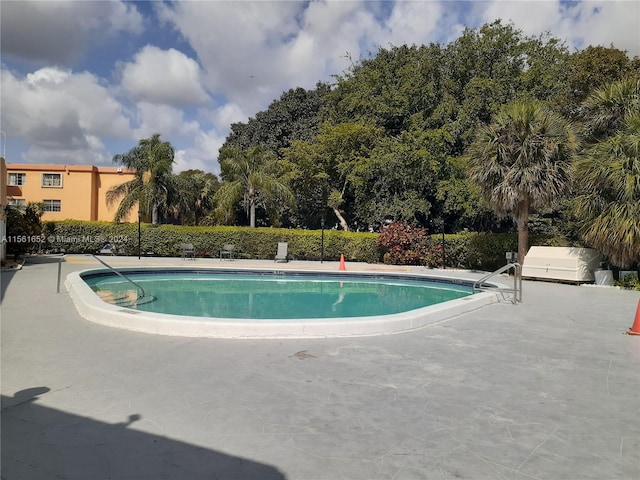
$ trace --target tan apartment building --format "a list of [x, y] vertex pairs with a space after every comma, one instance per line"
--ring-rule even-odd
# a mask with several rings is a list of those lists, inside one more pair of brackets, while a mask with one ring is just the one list
[[[6, 180], [6, 192], [7, 200], [4, 204], [20, 206], [30, 202], [42, 202], [44, 206], [43, 221], [50, 221], [70, 219], [93, 221], [112, 221], [118, 205], [108, 206], [106, 200], [106, 192], [112, 187], [132, 180], [135, 176], [134, 170], [117, 167], [99, 167], [87, 165], [27, 164], [16, 164], [8, 163], [2, 175]], [[134, 208], [125, 220], [129, 222], [137, 221], [137, 212]]]

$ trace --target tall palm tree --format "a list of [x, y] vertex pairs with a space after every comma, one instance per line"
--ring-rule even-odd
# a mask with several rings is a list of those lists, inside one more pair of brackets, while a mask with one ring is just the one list
[[[592, 137], [594, 141], [575, 164], [575, 180], [579, 190], [574, 200], [575, 213], [580, 223], [580, 232], [586, 242], [599, 249], [613, 264], [626, 269], [640, 262], [640, 79], [628, 79], [605, 86], [594, 92], [585, 102], [593, 113], [587, 116], [584, 123], [588, 127], [597, 126], [602, 135]], [[609, 119], [609, 127], [605, 124], [602, 119]]]
[[219, 159], [221, 167], [221, 175], [224, 181], [214, 196], [214, 202], [218, 205], [218, 210], [224, 214], [225, 218], [229, 219], [234, 207], [240, 200], [244, 200], [245, 208], [249, 211], [251, 228], [255, 228], [255, 215], [257, 202], [260, 194], [267, 201], [280, 202], [290, 206], [294, 205], [294, 197], [286, 184], [270, 172], [270, 153], [258, 146], [253, 146], [244, 151], [234, 147], [226, 147], [221, 150]]
[[135, 178], [129, 181], [111, 188], [106, 195], [107, 204], [112, 205], [119, 201], [119, 205], [114, 217], [114, 222], [119, 222], [138, 204], [141, 212], [152, 219], [152, 224], [159, 224], [160, 209], [166, 206], [172, 183], [171, 175], [175, 152], [171, 144], [160, 140], [160, 134], [155, 134], [150, 138], [140, 140], [138, 145], [125, 154], [119, 154], [112, 157], [115, 163], [135, 170]]
[[480, 127], [473, 144], [467, 149], [472, 162], [470, 174], [473, 181], [479, 186], [482, 196], [498, 214], [511, 216], [516, 224], [518, 232], [518, 263], [523, 264], [528, 248], [528, 221], [530, 212], [535, 208], [552, 206], [568, 188], [570, 177], [570, 162], [578, 147], [577, 138], [571, 126], [564, 118], [537, 102], [517, 100], [502, 108], [494, 117], [491, 124]]

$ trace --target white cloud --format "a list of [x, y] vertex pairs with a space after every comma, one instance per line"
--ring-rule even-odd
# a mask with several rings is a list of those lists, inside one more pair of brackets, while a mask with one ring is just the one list
[[388, 30], [387, 40], [394, 45], [411, 44], [420, 45], [424, 43], [428, 43], [429, 39], [434, 37], [440, 20], [444, 13], [443, 7], [441, 3], [430, 1], [432, 2], [396, 2], [389, 19], [384, 23]]
[[159, 105], [146, 102], [139, 102], [137, 105], [137, 111], [136, 118], [138, 126], [133, 133], [133, 138], [147, 138], [151, 136], [155, 133], [160, 133], [166, 141], [171, 135], [193, 137], [199, 132], [200, 128], [198, 122], [186, 120], [182, 110], [166, 105]]
[[115, 34], [126, 32], [138, 34], [142, 32], [143, 18], [132, 4], [119, 1], [23, 1], [2, 2], [2, 10], [0, 30], [3, 55], [32, 62], [47, 62], [54, 65], [70, 65], [91, 48]]
[[[124, 115], [120, 104], [100, 82], [98, 78], [87, 72], [78, 73], [50, 67], [41, 69], [20, 78], [3, 69], [1, 73], [2, 85], [2, 101], [1, 120], [3, 128], [9, 136], [27, 139], [31, 148], [25, 156], [25, 161], [40, 161], [47, 150], [50, 157], [54, 158], [61, 152], [78, 151], [78, 155], [71, 156], [76, 159], [97, 147], [98, 155], [103, 147], [102, 142], [96, 139], [107, 137], [130, 137], [129, 121]], [[70, 159], [61, 163], [74, 163]]]
[[230, 124], [238, 122], [246, 122], [250, 115], [244, 113], [240, 106], [231, 102], [229, 102], [215, 109], [210, 116], [213, 125], [220, 131], [224, 131], [229, 130]]
[[199, 169], [208, 172], [219, 174], [220, 170], [218, 160], [217, 162], [218, 151], [224, 142], [225, 137], [221, 135], [214, 129], [209, 131], [201, 131], [193, 138], [193, 142], [189, 147], [177, 151], [175, 159], [174, 172], [178, 173], [188, 169]]
[[200, 79], [200, 68], [197, 62], [175, 49], [164, 50], [148, 44], [136, 54], [133, 62], [125, 64], [122, 73], [122, 87], [134, 100], [176, 106], [185, 106], [203, 104], [209, 101], [209, 97], [202, 87]]
[[571, 47], [581, 49], [591, 45], [600, 45], [608, 47], [612, 44], [616, 48], [628, 51], [631, 56], [640, 55], [640, 2], [621, 0], [582, 1], [572, 4], [562, 3], [558, 0], [547, 0], [545, 1], [523, 1], [505, 2], [501, 1], [481, 2], [481, 23], [493, 21], [497, 18], [512, 22], [528, 36], [538, 36], [546, 31], [566, 42]]

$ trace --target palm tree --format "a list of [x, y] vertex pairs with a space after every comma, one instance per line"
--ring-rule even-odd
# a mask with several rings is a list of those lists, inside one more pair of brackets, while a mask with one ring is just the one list
[[234, 207], [240, 200], [244, 200], [245, 208], [249, 211], [251, 228], [255, 228], [255, 213], [259, 194], [267, 201], [278, 202], [291, 206], [295, 204], [293, 195], [285, 183], [270, 173], [270, 153], [258, 146], [249, 147], [246, 151], [233, 147], [225, 147], [220, 153], [221, 175], [224, 181], [213, 197], [218, 209], [229, 221]]
[[160, 134], [155, 134], [150, 138], [140, 140], [138, 145], [125, 154], [118, 154], [113, 157], [113, 162], [135, 170], [135, 179], [111, 188], [106, 195], [107, 204], [112, 205], [119, 201], [120, 203], [114, 217], [114, 222], [120, 222], [138, 203], [140, 212], [152, 219], [152, 224], [158, 224], [160, 209], [166, 206], [172, 183], [171, 175], [175, 152], [170, 143], [161, 141]]
[[640, 78], [629, 77], [623, 80], [606, 85], [592, 92], [583, 103], [580, 110], [583, 123], [582, 135], [590, 141], [594, 142], [615, 134], [623, 128], [627, 114], [640, 111]]
[[[640, 80], [628, 79], [608, 85], [594, 92], [585, 102], [593, 112], [585, 120], [587, 131], [600, 131], [602, 135], [593, 137], [594, 141], [576, 163], [574, 173], [576, 183], [580, 189], [573, 202], [576, 215], [579, 220], [580, 232], [585, 241], [597, 248], [614, 264], [622, 268], [628, 268], [640, 262]], [[605, 130], [604, 118], [609, 119], [609, 127]]]
[[517, 100], [502, 108], [489, 125], [480, 127], [476, 137], [468, 152], [472, 160], [471, 179], [479, 186], [482, 196], [498, 214], [511, 216], [516, 224], [518, 232], [518, 263], [523, 264], [528, 248], [528, 221], [530, 212], [535, 208], [552, 206], [568, 188], [570, 177], [570, 162], [577, 149], [577, 138], [570, 124], [562, 117], [538, 102]]
[[172, 216], [183, 224], [192, 225], [200, 225], [201, 220], [208, 216], [213, 209], [213, 197], [219, 186], [218, 178], [213, 173], [206, 173], [201, 170], [190, 169], [172, 176], [174, 188], [174, 192], [170, 201], [171, 205], [170, 208]]

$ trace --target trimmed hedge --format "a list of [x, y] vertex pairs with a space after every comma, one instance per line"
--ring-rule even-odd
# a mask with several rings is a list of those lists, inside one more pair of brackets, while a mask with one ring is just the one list
[[[464, 233], [445, 235], [445, 254], [447, 267], [487, 271], [493, 271], [506, 264], [505, 252], [517, 252], [517, 234], [507, 234], [464, 232]], [[561, 237], [542, 235], [530, 235], [529, 240], [530, 245], [551, 246], [569, 246], [567, 240]], [[441, 235], [432, 235], [432, 241], [436, 244], [441, 243]]]
[[[235, 244], [236, 257], [250, 259], [274, 259], [278, 242], [288, 242], [288, 252], [297, 260], [321, 260], [321, 230], [233, 227], [226, 226], [204, 227], [141, 224], [141, 254], [146, 255], [177, 257], [181, 255], [181, 244], [190, 243], [194, 245], [197, 257], [218, 257], [220, 248], [225, 244]], [[64, 250], [68, 253], [97, 253], [107, 242], [115, 247], [119, 254], [134, 256], [138, 254], [138, 236], [136, 223], [93, 222], [66, 220], [59, 222], [44, 222], [44, 234], [49, 241], [41, 246], [45, 250]], [[502, 234], [466, 232], [445, 235], [446, 267], [492, 271], [506, 264], [505, 251], [517, 251], [517, 234]], [[347, 232], [332, 230], [324, 230], [324, 260], [337, 261], [343, 253], [347, 261], [357, 262], [378, 263], [382, 261], [382, 250], [378, 245], [378, 233]], [[536, 235], [530, 237], [530, 245], [569, 246], [566, 240], [560, 237]], [[434, 246], [441, 245], [441, 235], [431, 235]]]
[[[230, 227], [226, 226], [204, 227], [141, 224], [141, 250], [142, 255], [167, 256], [181, 256], [181, 244], [190, 243], [194, 245], [198, 257], [218, 257], [220, 249], [224, 244], [234, 244], [236, 257], [250, 259], [274, 259], [278, 242], [288, 242], [288, 252], [297, 260], [320, 260], [322, 248], [321, 230], [302, 230], [267, 228]], [[96, 253], [107, 243], [115, 247], [119, 254], [130, 255], [138, 255], [138, 232], [136, 223], [128, 223], [93, 222], [66, 220], [67, 221], [45, 223], [45, 234], [50, 241], [42, 247], [51, 250], [63, 249], [68, 253]], [[377, 234], [324, 230], [324, 260], [338, 260], [342, 253], [348, 261], [378, 263]]]

